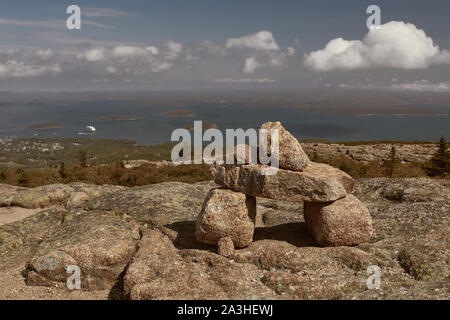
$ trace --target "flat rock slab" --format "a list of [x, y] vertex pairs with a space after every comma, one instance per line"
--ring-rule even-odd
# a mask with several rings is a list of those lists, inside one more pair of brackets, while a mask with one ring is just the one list
[[196, 219], [211, 188], [218, 187], [214, 183], [208, 181], [193, 184], [177, 182], [167, 182], [133, 188], [126, 188], [120, 191], [106, 194], [89, 201], [86, 207], [91, 210], [114, 211], [120, 211], [132, 217], [136, 220], [154, 225], [161, 226], [178, 222]]
[[46, 185], [34, 188], [6, 188], [5, 185], [0, 185], [0, 206], [15, 206], [30, 209], [44, 208], [55, 205], [65, 205], [69, 208], [77, 208], [81, 207], [90, 199], [106, 194], [120, 191], [127, 188], [121, 186], [107, 185], [90, 185], [82, 183], [75, 183], [71, 184], [58, 184]]
[[13, 222], [0, 226], [0, 266], [7, 264], [12, 260], [14, 260], [19, 257], [30, 258], [30, 254], [33, 255], [37, 247], [43, 238], [61, 223], [68, 212], [60, 208], [52, 208], [50, 209], [45, 209], [22, 220]]
[[256, 197], [261, 197], [279, 200], [286, 200], [294, 202], [323, 202], [334, 201], [344, 197], [353, 190], [355, 182], [353, 178], [344, 172], [328, 165], [315, 163], [311, 162], [303, 172], [299, 172], [281, 169], [278, 169], [277, 173], [273, 175], [261, 175], [261, 169], [269, 169], [269, 166], [261, 165], [222, 165], [217, 167], [215, 174], [215, 183], [232, 190]]
[[0, 226], [18, 221], [22, 220], [39, 212], [43, 210], [41, 209], [28, 209], [16, 207], [0, 207]]
[[22, 191], [27, 190], [26, 188], [19, 187], [6, 184], [0, 184], [0, 207], [9, 206], [10, 206], [12, 201], [17, 194]]
[[67, 271], [67, 267], [71, 265], [79, 267], [81, 272], [81, 288], [87, 290], [99, 290], [112, 288], [136, 251], [139, 238], [139, 231], [132, 221], [127, 221], [126, 217], [107, 212], [89, 212], [66, 218], [64, 222], [53, 230], [39, 246], [36, 253], [29, 263], [26, 272], [26, 283], [30, 285], [60, 287], [65, 287], [67, 279], [70, 275]]
[[384, 199], [401, 202], [418, 202], [441, 201], [450, 201], [450, 180], [446, 179], [434, 179], [426, 177], [421, 178], [382, 178], [360, 179], [357, 187], [354, 193], [358, 198], [372, 200]]

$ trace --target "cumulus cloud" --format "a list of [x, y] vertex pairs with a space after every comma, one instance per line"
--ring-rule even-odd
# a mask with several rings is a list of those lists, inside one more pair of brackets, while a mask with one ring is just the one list
[[32, 47], [0, 49], [0, 80], [9, 79], [45, 77], [51, 82], [50, 76], [59, 76], [63, 80], [76, 78], [76, 82], [91, 81], [104, 84], [103, 78], [112, 81], [122, 81], [124, 77], [133, 80], [133, 76], [143, 79], [153, 73], [159, 73], [176, 67], [183, 68], [197, 59], [188, 52], [183, 54], [183, 44], [173, 41], [169, 41], [157, 47], [143, 44], [93, 46], [87, 43], [72, 49], [37, 49]]
[[338, 38], [330, 41], [324, 49], [305, 54], [305, 58], [304, 62], [307, 67], [316, 71], [347, 70], [381, 67], [407, 69], [423, 69], [435, 63], [446, 63], [450, 64], [450, 55], [447, 51], [442, 51], [424, 31], [418, 28], [413, 24], [397, 21], [393, 21], [383, 25], [378, 28], [371, 29], [362, 41], [358, 40], [346, 40], [342, 38]]
[[38, 50], [33, 54], [37, 57], [43, 60], [48, 60], [54, 57], [55, 54], [54, 54], [53, 50], [49, 49], [45, 50]]
[[98, 47], [89, 49], [77, 55], [77, 58], [83, 61], [87, 61], [93, 63], [107, 63], [108, 65], [104, 70], [109, 74], [126, 74], [141, 75], [150, 72], [159, 72], [171, 69], [179, 59], [183, 50], [182, 44], [172, 41], [168, 41], [160, 48], [149, 46], [122, 45], [111, 47]]
[[226, 56], [227, 54], [226, 46], [220, 45], [215, 44], [210, 41], [205, 40], [201, 45], [196, 48], [198, 51], [206, 53], [210, 55], [217, 56]]
[[287, 47], [287, 54], [288, 56], [292, 56], [295, 55], [295, 49], [292, 47]]
[[264, 31], [264, 30], [254, 34], [244, 36], [240, 38], [232, 38], [227, 40], [225, 48], [247, 49], [253, 51], [253, 53], [245, 59], [244, 65], [242, 72], [247, 74], [251, 74], [262, 68], [271, 67], [280, 67], [285, 64], [286, 56], [293, 56], [295, 53], [295, 49], [287, 46], [286, 53], [283, 52], [275, 40], [273, 34], [269, 31]]
[[257, 61], [255, 57], [250, 57], [245, 60], [245, 64], [243, 72], [249, 74], [254, 73], [256, 69], [260, 68], [263, 65], [258, 61]]
[[87, 50], [83, 53], [77, 55], [78, 58], [81, 59], [85, 60], [89, 62], [96, 62], [101, 61], [105, 59], [105, 49], [102, 47], [98, 47], [100, 48], [95, 48]]
[[269, 31], [264, 31], [264, 30], [257, 33], [251, 35], [247, 35], [240, 38], [231, 38], [227, 40], [226, 45], [227, 48], [249, 48], [257, 50], [278, 50], [280, 49], [274, 38], [272, 33]]
[[149, 51], [144, 48], [139, 47], [135, 46], [117, 46], [111, 52], [113, 57], [124, 57], [143, 56], [149, 54]]
[[242, 79], [222, 78], [216, 78], [212, 80], [215, 83], [272, 83], [276, 82], [275, 80], [267, 78], [246, 78]]
[[153, 46], [148, 46], [144, 48], [149, 52], [154, 55], [158, 55], [159, 53], [159, 52], [158, 48], [157, 48]]
[[257, 57], [255, 56], [248, 57], [245, 61], [243, 72], [247, 74], [251, 74], [260, 69], [266, 67], [278, 68], [284, 65], [286, 57], [286, 54], [282, 52], [271, 52], [264, 55], [261, 55]]
[[167, 59], [172, 60], [174, 60], [178, 58], [182, 52], [183, 51], [183, 47], [182, 44], [174, 41], [169, 41], [165, 44], [168, 49], [167, 53], [166, 54]]
[[55, 75], [61, 72], [60, 66], [56, 64], [45, 66], [37, 66], [27, 65], [22, 62], [19, 62], [15, 60], [10, 60], [5, 63], [0, 63], [0, 77], [5, 78], [11, 77], [12, 78], [30, 78], [45, 75]]

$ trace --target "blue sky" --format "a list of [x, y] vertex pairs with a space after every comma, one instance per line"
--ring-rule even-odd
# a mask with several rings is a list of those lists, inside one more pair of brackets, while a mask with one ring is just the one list
[[[450, 0], [418, 1], [355, 1], [243, 0], [237, 1], [187, 0], [146, 1], [142, 0], [76, 1], [47, 0], [31, 1], [2, 1], [0, 7], [0, 90], [54, 90], [91, 88], [108, 89], [208, 88], [241, 86], [258, 87], [263, 86], [295, 89], [319, 86], [332, 87], [392, 88], [418, 90], [450, 90], [449, 74], [450, 48]], [[373, 42], [365, 43], [364, 38], [368, 33], [366, 7], [375, 3], [381, 7], [382, 25], [391, 21], [399, 22], [371, 36]], [[82, 30], [69, 30], [65, 29], [66, 9], [69, 4], [80, 5], [82, 15]], [[332, 42], [340, 53], [326, 49], [327, 44], [340, 37], [350, 42]], [[254, 44], [256, 40], [270, 42], [273, 46], [268, 48]], [[404, 37], [411, 37], [412, 50], [405, 47]], [[423, 30], [424, 36], [417, 39], [414, 35]], [[427, 45], [427, 38], [432, 39], [433, 45]], [[380, 53], [379, 45], [384, 45], [384, 52]], [[392, 31], [399, 35], [391, 38]]]

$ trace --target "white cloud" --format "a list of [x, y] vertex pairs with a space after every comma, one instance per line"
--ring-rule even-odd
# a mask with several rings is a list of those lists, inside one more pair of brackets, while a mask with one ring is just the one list
[[148, 55], [150, 51], [147, 50], [143, 48], [135, 46], [116, 46], [112, 51], [112, 56], [115, 57], [124, 57], [143, 56]]
[[169, 41], [165, 44], [168, 49], [168, 51], [166, 54], [167, 59], [172, 60], [173, 60], [177, 59], [183, 50], [183, 48], [182, 44], [174, 41]]
[[246, 58], [242, 72], [247, 74], [251, 74], [262, 68], [271, 67], [280, 67], [285, 64], [286, 56], [293, 56], [295, 53], [295, 49], [287, 46], [286, 53], [282, 52], [274, 38], [272, 32], [268, 31], [261, 31], [254, 34], [244, 36], [240, 38], [232, 38], [227, 40], [225, 48], [250, 49], [254, 51], [250, 56]]
[[99, 74], [120, 74], [143, 75], [151, 71], [155, 73], [170, 69], [174, 67], [176, 63], [196, 59], [192, 55], [190, 60], [188, 55], [182, 57], [183, 48], [182, 44], [172, 41], [168, 41], [160, 48], [148, 46], [124, 45], [92, 48], [76, 55], [79, 60], [97, 63], [103, 68], [97, 70], [95, 66], [91, 66], [91, 72]]
[[287, 54], [288, 56], [292, 56], [295, 55], [295, 49], [291, 47], [287, 47]]
[[390, 89], [397, 91], [408, 91], [431, 92], [450, 92], [450, 82], [429, 83], [429, 80], [419, 80], [421, 81], [416, 81], [408, 83], [395, 83], [391, 85]]
[[119, 72], [117, 68], [115, 67], [110, 66], [106, 68], [107, 73], [112, 74], [118, 74]]
[[202, 44], [198, 49], [201, 51], [205, 51], [210, 54], [216, 56], [226, 56], [227, 52], [226, 47], [219, 45], [213, 44], [212, 42], [205, 40]]
[[275, 80], [266, 78], [246, 78], [242, 79], [222, 78], [216, 78], [212, 80], [215, 83], [272, 83], [276, 82]]
[[159, 50], [156, 47], [152, 46], [148, 46], [144, 48], [149, 52], [154, 55], [158, 55], [159, 54]]
[[80, 59], [83, 59], [89, 62], [96, 62], [101, 61], [105, 59], [105, 49], [101, 47], [97, 48], [96, 48], [88, 50], [83, 53], [78, 55], [77, 57]]
[[226, 45], [227, 48], [249, 48], [257, 50], [278, 50], [280, 49], [274, 38], [272, 33], [269, 31], [261, 31], [251, 35], [247, 35], [240, 38], [231, 38], [227, 40]]
[[363, 40], [352, 40], [350, 41], [339, 38], [330, 41], [324, 49], [305, 54], [305, 65], [309, 68], [316, 71], [345, 70], [380, 67], [407, 69], [421, 69], [426, 68], [434, 63], [450, 63], [450, 54], [445, 51], [441, 52], [439, 47], [433, 43], [433, 41], [423, 30], [419, 29], [413, 24], [397, 21], [393, 21], [383, 25], [377, 29], [371, 29]]
[[250, 57], [245, 60], [245, 64], [243, 72], [249, 74], [254, 73], [256, 69], [260, 68], [262, 65], [261, 63], [257, 61], [255, 57]]
[[[0, 18], [0, 25], [16, 26], [21, 27], [33, 27], [44, 28], [59, 29], [63, 29], [67, 28], [65, 20], [21, 20], [4, 18]], [[113, 26], [84, 19], [82, 21], [82, 26], [85, 25], [93, 26], [103, 28], [110, 28]]]
[[45, 50], [39, 50], [34, 53], [35, 56], [43, 60], [48, 60], [55, 56], [53, 50], [49, 49]]
[[152, 72], [156, 72], [155, 73], [162, 71], [171, 69], [173, 66], [173, 64], [172, 63], [164, 62], [157, 62], [152, 65]]
[[190, 54], [186, 54], [185, 59], [188, 61], [193, 61], [201, 59], [199, 58], [201, 57], [194, 56]]
[[19, 62], [15, 60], [10, 60], [5, 63], [0, 63], [0, 77], [5, 78], [9, 77], [16, 78], [30, 78], [45, 75], [52, 74], [50, 75], [55, 75], [61, 72], [60, 66], [56, 64], [52, 65], [44, 66], [37, 66], [27, 65], [22, 62]]
[[111, 8], [99, 8], [87, 7], [83, 7], [82, 10], [82, 15], [89, 17], [117, 17], [131, 15], [131, 13]]
[[366, 67], [362, 52], [366, 50], [364, 44], [360, 41], [349, 41], [339, 38], [330, 41], [325, 48], [325, 49], [313, 52], [305, 57], [305, 64], [307, 67], [316, 71], [328, 71], [338, 69], [354, 69]]
[[259, 57], [254, 56], [248, 57], [245, 61], [243, 72], [247, 74], [251, 74], [260, 69], [267, 67], [278, 68], [284, 65], [286, 55], [281, 52], [268, 52], [268, 53]]
[[440, 53], [433, 57], [432, 62], [434, 64], [450, 64], [450, 52], [446, 50], [442, 50]]

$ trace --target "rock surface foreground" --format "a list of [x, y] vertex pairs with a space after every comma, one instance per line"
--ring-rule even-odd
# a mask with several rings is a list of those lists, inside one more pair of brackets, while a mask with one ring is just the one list
[[[139, 189], [127, 188], [111, 193], [106, 189], [80, 208], [60, 207], [46, 207], [34, 215], [20, 221], [0, 226], [0, 298], [5, 299], [252, 299], [448, 299], [450, 292], [448, 284], [448, 232], [450, 205], [448, 198], [450, 187], [449, 181], [424, 178], [410, 179], [359, 179], [353, 193], [369, 208], [373, 221], [373, 235], [367, 242], [351, 247], [319, 247], [307, 228], [302, 214], [303, 203], [257, 198], [257, 222], [252, 243], [246, 249], [238, 249], [228, 258], [218, 255], [215, 246], [204, 246], [195, 240], [195, 223], [202, 204], [210, 189], [218, 187], [211, 182], [194, 184], [165, 183]], [[80, 233], [73, 239], [75, 230], [88, 230], [100, 244], [102, 239], [124, 241], [136, 244], [136, 251], [116, 264], [117, 269], [108, 267], [110, 274], [118, 274], [116, 282], [103, 282], [104, 289], [92, 291], [82, 284], [82, 290], [69, 290], [64, 286], [55, 287], [52, 283], [44, 283], [40, 286], [27, 286], [23, 276], [27, 264], [38, 257], [47, 257], [44, 247], [61, 249], [80, 246], [97, 253], [99, 258], [107, 255], [95, 249], [96, 241], [90, 241]], [[380, 266], [382, 273], [382, 286], [380, 290], [367, 290], [367, 268], [370, 264]], [[96, 262], [89, 271], [91, 276], [103, 272], [105, 264]], [[410, 194], [394, 199], [379, 188], [399, 190], [395, 194]], [[160, 226], [145, 222], [157, 217], [154, 212], [145, 216], [145, 211], [158, 212], [162, 212], [157, 220], [164, 225]], [[176, 189], [190, 195], [190, 201], [185, 201], [184, 195], [171, 192]], [[92, 260], [71, 256], [69, 250], [64, 251], [79, 263]], [[3, 189], [11, 189], [11, 193], [23, 192], [15, 187], [2, 185]], [[106, 206], [108, 199], [118, 205], [116, 209]], [[139, 225], [139, 233], [135, 233], [131, 220]], [[154, 195], [158, 191], [160, 201], [150, 201]], [[430, 185], [433, 189], [432, 196], [427, 196]], [[61, 239], [61, 246], [56, 245], [55, 239]], [[171, 219], [170, 203], [174, 205]], [[100, 231], [104, 219], [105, 231]], [[91, 209], [92, 204], [97, 204], [99, 208]], [[24, 189], [31, 193], [36, 189]], [[107, 252], [114, 252], [106, 247]]]

